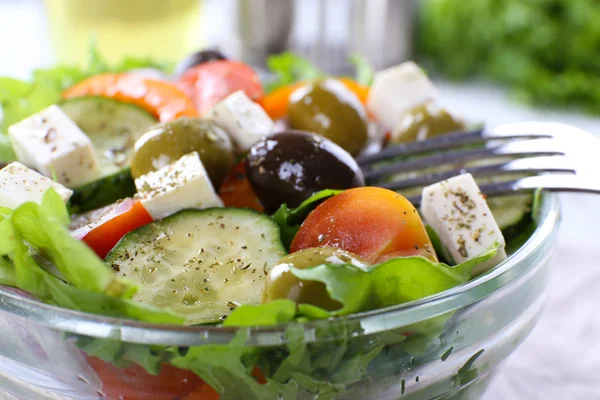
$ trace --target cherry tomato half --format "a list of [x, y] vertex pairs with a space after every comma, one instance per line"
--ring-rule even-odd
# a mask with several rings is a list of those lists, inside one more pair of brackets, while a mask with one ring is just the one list
[[220, 395], [191, 371], [180, 369], [168, 364], [161, 365], [160, 373], [156, 376], [152, 375], [141, 367], [135, 364], [123, 369], [119, 368], [96, 357], [87, 357], [87, 362], [94, 370], [104, 385], [102, 390], [108, 400], [174, 400], [183, 398], [191, 400], [218, 400]]
[[405, 198], [399, 194], [390, 190], [373, 187], [361, 187], [347, 190], [327, 200], [316, 208], [306, 219], [292, 242], [291, 252], [309, 248], [327, 246], [342, 249], [358, 255], [373, 264], [384, 261], [394, 256], [421, 255], [421, 251], [431, 255], [429, 258], [437, 259], [423, 223], [414, 206]]
[[177, 84], [194, 102], [201, 117], [204, 116], [219, 102], [231, 94], [239, 90], [244, 91], [249, 98], [254, 101], [260, 100], [264, 95], [261, 81], [257, 73], [249, 66], [241, 62], [228, 60], [218, 60], [207, 63], [204, 63], [191, 68], [184, 72], [177, 82]]
[[219, 195], [223, 201], [226, 207], [247, 208], [253, 209], [264, 213], [264, 208], [260, 202], [256, 194], [252, 188], [247, 178], [245, 170], [245, 161], [243, 160], [236, 165], [234, 167], [219, 189]]
[[104, 259], [107, 255], [123, 236], [132, 231], [153, 221], [152, 217], [139, 201], [128, 198], [114, 205], [96, 220], [78, 229], [71, 234], [73, 236], [84, 241], [100, 257]]

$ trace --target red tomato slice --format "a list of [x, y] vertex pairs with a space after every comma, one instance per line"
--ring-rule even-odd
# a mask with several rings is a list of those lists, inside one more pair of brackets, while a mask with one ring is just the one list
[[177, 84], [194, 102], [200, 115], [204, 116], [219, 102], [231, 94], [239, 90], [244, 91], [248, 97], [254, 101], [257, 101], [263, 97], [263, 90], [261, 82], [258, 75], [252, 68], [245, 64], [240, 62], [228, 60], [218, 60], [198, 65], [186, 71], [179, 79]]
[[162, 122], [167, 122], [182, 117], [197, 117], [198, 115], [194, 104], [190, 98], [174, 84], [170, 82], [147, 77], [140, 74], [116, 74], [108, 73], [94, 76], [80, 82], [63, 93], [63, 98], [67, 99], [76, 97], [89, 96], [99, 96], [111, 98], [116, 100], [134, 104], [150, 112]]
[[423, 251], [430, 254], [430, 258], [437, 260], [433, 248], [422, 221], [414, 206], [404, 197], [390, 190], [373, 187], [361, 187], [347, 190], [327, 200], [317, 207], [306, 219], [292, 242], [291, 253], [306, 248], [327, 246], [342, 249], [358, 255], [371, 263], [378, 263], [395, 256], [416, 255]]
[[88, 364], [93, 368], [103, 384], [102, 390], [108, 400], [172, 400], [184, 398], [192, 400], [218, 400], [220, 395], [191, 371], [180, 369], [168, 364], [161, 365], [159, 376], [151, 375], [141, 367], [135, 364], [123, 369], [119, 368], [96, 357], [87, 357]]
[[132, 231], [153, 221], [151, 216], [139, 201], [128, 198], [115, 205], [96, 221], [82, 227], [73, 232], [72, 236], [83, 240], [88, 246], [94, 250], [99, 257], [104, 258], [114, 247], [123, 236]]
[[243, 160], [236, 165], [234, 167], [219, 189], [219, 195], [223, 201], [226, 207], [248, 208], [256, 210], [260, 212], [264, 212], [264, 208], [260, 202], [256, 194], [252, 188], [245, 174], [245, 161]]

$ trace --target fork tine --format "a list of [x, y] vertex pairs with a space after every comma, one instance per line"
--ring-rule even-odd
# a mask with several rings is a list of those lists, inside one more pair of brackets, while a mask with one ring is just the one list
[[482, 159], [489, 159], [501, 157], [520, 157], [537, 156], [564, 155], [564, 152], [556, 149], [561, 147], [557, 142], [552, 139], [530, 139], [532, 140], [517, 141], [491, 147], [457, 150], [443, 153], [439, 153], [410, 160], [402, 160], [377, 168], [363, 168], [364, 177], [368, 181], [403, 172], [416, 171], [430, 167], [448, 164], [462, 163]]
[[[526, 177], [514, 180], [480, 185], [480, 191], [488, 197], [503, 195], [519, 192], [534, 191], [538, 189], [542, 189], [550, 191], [569, 192], [582, 192], [587, 193], [600, 194], [600, 185], [593, 180], [586, 179], [578, 175], [566, 174], [551, 174], [547, 175], [542, 175]], [[421, 198], [419, 194], [408, 198], [415, 207], [420, 206]]]
[[474, 130], [454, 132], [420, 142], [412, 142], [404, 144], [392, 145], [375, 154], [361, 156], [356, 159], [359, 165], [364, 168], [376, 162], [400, 156], [409, 156], [421, 153], [480, 143], [497, 139], [522, 139], [545, 138], [552, 138], [551, 134], [527, 131], [522, 132], [502, 130], [491, 130], [480, 128]]
[[557, 156], [541, 156], [514, 160], [506, 162], [490, 165], [454, 168], [450, 170], [421, 174], [416, 177], [389, 182], [380, 183], [378, 186], [393, 190], [397, 190], [420, 186], [426, 186], [465, 173], [469, 173], [476, 177], [495, 176], [509, 174], [534, 174], [551, 172], [558, 173], [575, 173], [575, 166], [570, 164], [566, 158]]

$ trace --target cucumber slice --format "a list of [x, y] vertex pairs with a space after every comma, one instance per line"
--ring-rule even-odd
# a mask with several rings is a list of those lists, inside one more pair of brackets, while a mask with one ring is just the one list
[[286, 252], [280, 240], [279, 228], [267, 215], [246, 209], [224, 208], [213, 208], [204, 210], [186, 210], [167, 218], [148, 225], [126, 235], [108, 255], [106, 259], [117, 275], [132, 280], [141, 288], [133, 299], [161, 307], [170, 308], [186, 317], [188, 324], [210, 323], [218, 321], [240, 304], [260, 304], [264, 281], [267, 273]]
[[64, 101], [58, 104], [65, 112], [91, 140], [97, 155], [102, 172], [102, 178], [75, 190], [70, 203], [72, 212], [83, 212], [104, 206], [124, 197], [132, 196], [135, 192], [135, 185], [130, 173], [129, 166], [131, 152], [136, 141], [157, 122], [153, 116], [137, 106], [101, 97], [81, 97]]
[[520, 224], [525, 219], [531, 219], [531, 208], [533, 199], [532, 194], [524, 193], [525, 194], [505, 195], [507, 196], [492, 197], [487, 199], [488, 204], [493, 215], [500, 228], [505, 232], [510, 228]]
[[110, 176], [128, 167], [131, 153], [136, 141], [157, 122], [153, 116], [144, 110], [134, 105], [100, 97], [81, 97], [64, 101], [58, 104], [63, 110], [91, 140], [97, 153], [103, 176]]
[[135, 184], [128, 167], [122, 170], [112, 175], [104, 177], [74, 190], [69, 203], [69, 211], [71, 214], [88, 212], [109, 205], [120, 199], [134, 196], [136, 192]]

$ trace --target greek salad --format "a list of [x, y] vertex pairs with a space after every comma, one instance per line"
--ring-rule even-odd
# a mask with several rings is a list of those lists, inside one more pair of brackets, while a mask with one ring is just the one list
[[[0, 146], [0, 284], [21, 289], [40, 301], [83, 312], [160, 324], [228, 326], [262, 326], [343, 317], [413, 301], [462, 285], [505, 260], [513, 242], [531, 221], [532, 195], [485, 200], [474, 177], [467, 173], [423, 188], [412, 188], [423, 195], [419, 210], [401, 194], [366, 183], [355, 157], [395, 144], [417, 141], [467, 128], [469, 123], [439, 104], [435, 87], [418, 65], [410, 61], [375, 73], [360, 62], [357, 78], [329, 76], [296, 55], [286, 53], [270, 58], [271, 78], [264, 81], [251, 67], [214, 49], [194, 54], [171, 75], [159, 66], [129, 60], [124, 66], [110, 67], [98, 61], [88, 72], [66, 67], [37, 71], [29, 83], [0, 77], [0, 102], [3, 112]], [[302, 379], [265, 367], [260, 355], [249, 355], [232, 345], [225, 356], [237, 360], [213, 373], [221, 358], [200, 350], [147, 349], [154, 358], [127, 358], [128, 352], [119, 350], [108, 356], [83, 342], [79, 344], [105, 385], [104, 392], [111, 399], [138, 399], [125, 383], [111, 380], [112, 368], [125, 368], [160, 382], [187, 373], [186, 381], [156, 399], [286, 398], [291, 383], [302, 386]], [[438, 335], [444, 321], [403, 332], [403, 338]], [[227, 382], [234, 377], [242, 383], [244, 398]], [[371, 360], [378, 352], [361, 355]]]

